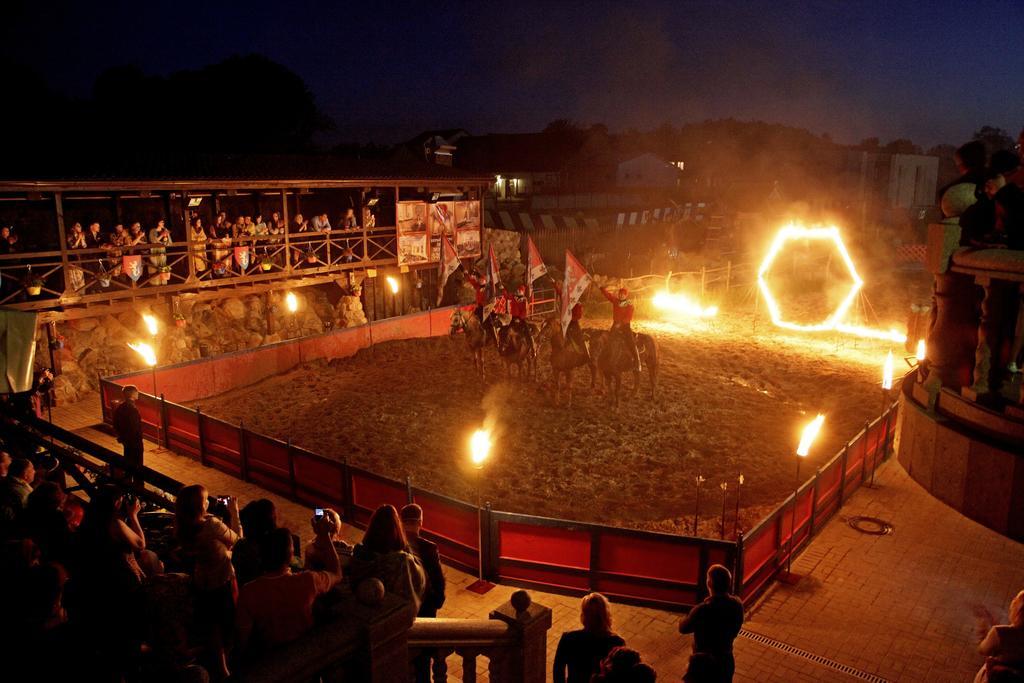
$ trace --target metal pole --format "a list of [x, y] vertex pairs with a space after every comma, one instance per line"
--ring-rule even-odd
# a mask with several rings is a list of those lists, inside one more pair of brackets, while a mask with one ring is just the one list
[[478, 555], [479, 559], [478, 566], [478, 578], [481, 583], [484, 581], [483, 568], [483, 555], [485, 550], [483, 543], [483, 526], [482, 489], [482, 466], [475, 469], [477, 473], [476, 478], [478, 516], [478, 546], [479, 550]]
[[734, 525], [734, 537], [738, 537], [739, 522], [740, 506], [740, 502], [742, 486], [742, 482], [737, 483], [736, 503]]
[[[870, 479], [868, 486], [869, 488], [873, 488], [874, 484], [875, 471], [877, 466], [878, 452], [879, 445], [876, 439], [875, 448], [872, 457], [872, 465]], [[889, 390], [882, 388], [882, 407], [880, 413], [880, 420], [884, 419], [886, 408], [888, 401], [888, 396]]]
[[158, 397], [157, 390], [156, 369], [156, 365], [153, 365], [151, 369], [152, 371], [152, 375], [153, 393], [154, 397]]
[[796, 526], [796, 518], [797, 504], [799, 485], [799, 479], [801, 462], [801, 458], [798, 454], [797, 459], [796, 475], [794, 489], [794, 496], [792, 518], [791, 531], [789, 539], [789, 549], [787, 555], [787, 564], [786, 573], [791, 574], [791, 564]]
[[695, 511], [693, 527], [693, 535], [697, 536], [698, 519], [699, 515], [700, 491], [701, 478], [698, 474], [696, 481], [696, 488]]

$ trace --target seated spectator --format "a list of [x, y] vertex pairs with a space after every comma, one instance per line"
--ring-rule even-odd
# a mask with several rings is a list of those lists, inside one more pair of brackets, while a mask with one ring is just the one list
[[108, 239], [101, 229], [100, 223], [96, 222], [91, 222], [85, 236], [88, 248], [92, 249], [101, 248], [108, 244]]
[[130, 225], [128, 240], [128, 246], [133, 247], [142, 244], [146, 241], [146, 235], [141, 226], [141, 222], [135, 222]]
[[[342, 538], [343, 527], [340, 515], [332, 509], [326, 508], [324, 512], [324, 517], [329, 517], [331, 521], [332, 533], [330, 538], [336, 554], [340, 556], [351, 556], [354, 547]], [[306, 546], [304, 554], [305, 561], [304, 565], [307, 570], [325, 570], [329, 564], [329, 559], [322, 556], [320, 547], [315, 540]], [[317, 517], [313, 517], [311, 522], [315, 534], [318, 523]]]
[[63, 509], [63, 513], [69, 529], [73, 534], [80, 527], [84, 514], [84, 507], [81, 501], [72, 496], [66, 498]]
[[331, 539], [334, 529], [331, 519], [325, 516], [316, 523], [316, 543], [327, 568], [322, 571], [305, 571], [293, 573], [290, 567], [292, 552], [292, 536], [287, 528], [278, 528], [268, 534], [264, 547], [263, 565], [268, 569], [261, 577], [245, 585], [240, 591], [236, 623], [236, 648], [243, 660], [251, 653], [290, 642], [300, 637], [314, 625], [313, 604], [317, 597], [331, 590], [341, 579], [340, 564]]
[[203, 639], [210, 650], [211, 657], [205, 666], [216, 675], [227, 676], [226, 653], [225, 643], [233, 625], [237, 587], [230, 551], [242, 536], [236, 498], [227, 497], [227, 526], [216, 516], [208, 513], [209, 499], [207, 488], [197, 484], [184, 487], [177, 495], [175, 515], [177, 536], [186, 565], [190, 565], [195, 590], [197, 623], [204, 627]]
[[625, 645], [625, 641], [612, 631], [612, 622], [609, 603], [601, 593], [591, 593], [582, 598], [580, 620], [584, 628], [579, 630], [564, 632], [560, 639], [555, 653], [553, 679], [554, 683], [588, 683], [593, 675], [598, 673], [600, 664], [613, 648]]
[[1010, 682], [1024, 680], [1024, 591], [1020, 591], [1012, 600], [1009, 607], [1008, 624], [996, 625], [993, 617], [987, 612], [981, 613], [982, 622], [980, 630], [986, 632], [978, 650], [987, 659], [976, 675], [974, 683], [982, 683], [1004, 681]]
[[312, 230], [318, 232], [330, 231], [332, 229], [328, 218], [328, 214], [326, 212], [313, 217], [311, 226]]
[[264, 220], [262, 214], [257, 215], [253, 224], [254, 236], [261, 237], [265, 237], [270, 234], [268, 225]]
[[980, 188], [985, 181], [987, 151], [983, 142], [975, 140], [960, 146], [955, 152], [954, 159], [959, 176], [954, 180], [941, 188], [937, 194], [940, 199], [950, 187], [959, 184], [968, 183]]
[[198, 663], [190, 634], [196, 630], [195, 616], [192, 604], [190, 580], [187, 575], [170, 573], [153, 578], [147, 584], [144, 603], [146, 655], [141, 664], [140, 680], [172, 683], [208, 683], [209, 675]]
[[20, 526], [23, 533], [34, 541], [39, 548], [42, 556], [47, 562], [57, 562], [66, 567], [70, 562], [72, 533], [63, 511], [65, 493], [57, 483], [50, 481], [43, 481], [30, 493]]
[[12, 614], [8, 614], [6, 618], [14, 628], [6, 642], [23, 662], [31, 662], [32, 680], [42, 681], [72, 680], [80, 677], [81, 652], [77, 644], [78, 640], [70, 630], [64, 604], [64, 590], [68, 577], [64, 569], [58, 565], [48, 563], [31, 568], [20, 583], [17, 595], [13, 596], [15, 604]]
[[0, 483], [0, 523], [13, 523], [27, 506], [28, 498], [32, 490], [32, 483], [35, 477], [35, 468], [30, 460], [23, 458], [17, 458], [12, 461], [8, 468], [8, 474]]
[[679, 624], [679, 632], [685, 634], [693, 633], [693, 652], [711, 654], [716, 660], [721, 670], [719, 680], [725, 683], [732, 683], [735, 666], [733, 651], [733, 642], [739, 633], [744, 618], [742, 600], [729, 592], [732, 585], [732, 575], [726, 567], [716, 564], [708, 568], [706, 584], [710, 595], [701, 603], [695, 606]]
[[9, 467], [12, 461], [11, 455], [6, 451], [0, 450], [0, 479], [6, 477], [8, 473]]
[[418, 612], [425, 585], [425, 574], [421, 564], [409, 548], [396, 508], [390, 505], [381, 505], [372, 515], [361, 543], [356, 545], [348, 571], [355, 592], [360, 582], [369, 578], [378, 578], [384, 585], [385, 591], [409, 600], [414, 614]]
[[274, 502], [266, 498], [253, 501], [244, 506], [239, 514], [244, 536], [233, 548], [231, 558], [239, 587], [261, 576], [264, 572], [262, 561], [263, 546], [268, 533], [279, 527], [276, 508]]

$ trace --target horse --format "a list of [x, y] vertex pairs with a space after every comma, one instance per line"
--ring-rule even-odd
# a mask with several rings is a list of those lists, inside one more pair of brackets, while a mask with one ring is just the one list
[[449, 337], [452, 338], [461, 330], [464, 334], [473, 358], [474, 367], [479, 373], [482, 380], [484, 377], [484, 350], [487, 345], [493, 343], [494, 337], [483, 325], [473, 313], [457, 308], [451, 315]]
[[536, 368], [536, 357], [524, 333], [514, 323], [506, 326], [498, 333], [504, 336], [504, 340], [499, 352], [499, 358], [505, 363], [506, 377], [511, 377], [511, 366], [516, 365], [519, 379], [524, 378], [524, 364], [527, 378], [535, 374]]
[[560, 403], [562, 378], [565, 377], [569, 395], [568, 402], [572, 406], [572, 390], [574, 369], [585, 365], [589, 368], [591, 376], [590, 388], [595, 389], [597, 377], [597, 369], [592, 357], [575, 349], [565, 340], [557, 317], [552, 317], [545, 322], [541, 334], [547, 337], [551, 345], [551, 353], [550, 360], [554, 382], [555, 398], [555, 405]]
[[[633, 395], [638, 394], [640, 383], [640, 373], [636, 367], [623, 335], [617, 332], [609, 332], [601, 336], [599, 348], [595, 353], [597, 366], [603, 376], [606, 386], [611, 386], [613, 390], [614, 406], [618, 408], [621, 389], [621, 372], [632, 371], [634, 378]], [[655, 397], [658, 371], [658, 360], [657, 347], [653, 337], [644, 333], [636, 333], [636, 342], [641, 364], [647, 368], [650, 381], [650, 397], [652, 401]]]

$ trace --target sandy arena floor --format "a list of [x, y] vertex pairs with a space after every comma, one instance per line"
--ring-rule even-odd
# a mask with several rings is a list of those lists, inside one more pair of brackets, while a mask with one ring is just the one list
[[[483, 496], [499, 510], [676, 532], [691, 531], [695, 507], [695, 477], [704, 476], [700, 533], [717, 536], [722, 502], [721, 482], [729, 483], [727, 536], [732, 534], [737, 476], [743, 473], [741, 524], [748, 529], [792, 490], [795, 471], [794, 451], [802, 426], [820, 410], [827, 416], [824, 428], [803, 468], [802, 479], [836, 453], [881, 408], [880, 373], [889, 343], [845, 340], [780, 332], [761, 314], [754, 332], [750, 303], [725, 307], [714, 324], [687, 321], [645, 320], [635, 326], [654, 335], [661, 355], [660, 390], [652, 403], [644, 390], [614, 411], [607, 396], [589, 393], [589, 374], [580, 369], [576, 376], [577, 397], [572, 409], [553, 407], [545, 350], [542, 354], [539, 384], [503, 379], [492, 350], [488, 358], [489, 381], [483, 385], [473, 376], [464, 340], [443, 338], [384, 343], [348, 359], [313, 363], [249, 387], [199, 402], [206, 412], [293, 442], [311, 450], [400, 480], [408, 475], [416, 485], [473, 502], [474, 471], [468, 465], [468, 434], [485, 422], [495, 428], [496, 446], [483, 474]], [[901, 348], [894, 346], [898, 374], [906, 369]], [[606, 326], [608, 321], [592, 318], [590, 325]]]

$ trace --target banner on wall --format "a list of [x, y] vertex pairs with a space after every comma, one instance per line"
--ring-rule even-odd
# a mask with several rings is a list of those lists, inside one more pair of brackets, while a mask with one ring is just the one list
[[399, 265], [414, 265], [428, 262], [428, 244], [427, 203], [418, 201], [397, 202], [396, 216], [398, 261]]
[[472, 201], [461, 201], [455, 202], [456, 246], [460, 258], [479, 257], [481, 253], [481, 223], [480, 218], [481, 214], [480, 203], [477, 199]]

